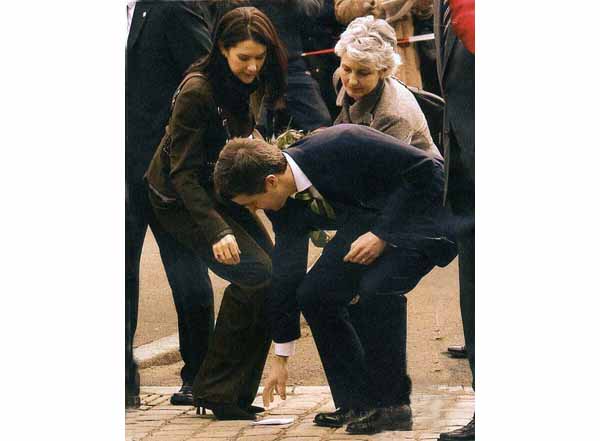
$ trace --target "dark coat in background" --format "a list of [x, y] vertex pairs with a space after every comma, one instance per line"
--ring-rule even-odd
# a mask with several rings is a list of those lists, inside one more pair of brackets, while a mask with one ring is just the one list
[[209, 22], [202, 9], [188, 5], [184, 2], [164, 1], [138, 1], [136, 5], [127, 43], [125, 87], [126, 85], [126, 167], [132, 179], [141, 179], [162, 136], [169, 116], [171, 98], [183, 76], [183, 72], [200, 56], [209, 52], [211, 45]]
[[475, 55], [469, 51], [457, 37], [451, 23], [444, 38], [442, 18], [442, 1], [436, 0], [434, 6], [434, 27], [437, 55], [438, 76], [445, 104], [443, 140], [446, 168], [446, 201], [457, 219], [457, 242], [459, 253], [460, 302], [466, 348], [473, 376], [473, 388], [475, 384]]
[[308, 70], [307, 64], [301, 55], [304, 50], [303, 36], [307, 27], [314, 26], [316, 18], [320, 16], [324, 5], [322, 0], [249, 0], [249, 4], [256, 7], [267, 15], [274, 25], [287, 50], [288, 56], [288, 85], [286, 95], [286, 111], [276, 111], [273, 107], [273, 103], [263, 102], [258, 119], [258, 126], [265, 137], [270, 137], [273, 133], [278, 134], [289, 127], [307, 132], [322, 127], [330, 126], [332, 122], [329, 111], [324, 101], [318, 84]]
[[447, 198], [453, 210], [458, 213], [474, 215], [475, 155], [475, 55], [469, 52], [455, 34], [451, 26], [447, 32], [444, 47], [440, 47], [443, 33], [441, 28], [440, 11], [441, 2], [437, 0], [435, 5], [436, 11], [434, 23], [437, 53], [438, 53], [438, 75], [446, 108], [444, 116], [444, 133], [443, 140], [444, 152], [447, 174]]
[[127, 42], [125, 81], [125, 178], [126, 182], [125, 233], [126, 326], [125, 341], [126, 395], [139, 394], [139, 378], [133, 356], [133, 339], [137, 325], [140, 259], [145, 236], [149, 225], [158, 244], [162, 260], [172, 291], [178, 318], [180, 351], [184, 362], [181, 374], [184, 383], [191, 384], [205, 355], [214, 320], [212, 290], [206, 267], [203, 262], [179, 244], [158, 226], [150, 205], [143, 175], [162, 136], [169, 114], [171, 97], [188, 66], [199, 57], [207, 54], [211, 46], [209, 26], [203, 13], [204, 8], [196, 2], [152, 1], [138, 1], [135, 6]]

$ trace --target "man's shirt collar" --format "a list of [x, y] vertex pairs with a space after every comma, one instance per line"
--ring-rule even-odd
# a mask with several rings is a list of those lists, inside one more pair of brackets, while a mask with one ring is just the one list
[[289, 154], [283, 151], [284, 156], [288, 163], [292, 172], [296, 187], [298, 192], [306, 190], [312, 186], [311, 182], [308, 178]]

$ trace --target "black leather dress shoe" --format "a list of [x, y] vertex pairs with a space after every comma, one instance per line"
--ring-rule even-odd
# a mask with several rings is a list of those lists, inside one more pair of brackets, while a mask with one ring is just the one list
[[449, 346], [447, 350], [448, 350], [449, 355], [454, 358], [467, 358], [467, 353], [466, 348], [463, 344], [462, 346], [458, 345], [453, 345], [455, 346]]
[[319, 426], [326, 427], [333, 427], [338, 428], [366, 414], [364, 411], [358, 411], [351, 409], [344, 408], [340, 408], [333, 412], [323, 413], [317, 414], [314, 419], [314, 423]]
[[126, 394], [125, 399], [125, 407], [128, 408], [139, 408], [141, 404], [140, 398], [139, 395], [135, 394]]
[[249, 406], [242, 408], [246, 411], [253, 414], [265, 412], [265, 408], [258, 406], [253, 405], [249, 405]]
[[[125, 408], [139, 408], [141, 404], [140, 395], [139, 397], [140, 387], [140, 376], [135, 363], [130, 368], [128, 377], [126, 377], [125, 386]], [[130, 374], [132, 370], [134, 373]]]
[[441, 433], [439, 437], [439, 441], [475, 441], [475, 416], [473, 416], [472, 420], [466, 425], [460, 428], [450, 432]]
[[179, 405], [194, 406], [194, 401], [192, 391], [192, 384], [184, 383], [178, 392], [174, 393], [171, 397], [169, 402], [173, 405]]
[[399, 405], [374, 409], [366, 415], [348, 424], [346, 431], [352, 434], [372, 434], [380, 432], [384, 430], [412, 430], [412, 412], [409, 404]]

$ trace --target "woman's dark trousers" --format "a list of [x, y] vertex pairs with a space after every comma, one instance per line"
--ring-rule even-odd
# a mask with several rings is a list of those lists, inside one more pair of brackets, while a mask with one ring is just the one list
[[245, 408], [252, 403], [256, 395], [271, 342], [264, 315], [265, 292], [271, 280], [271, 263], [270, 256], [273, 246], [271, 240], [259, 219], [244, 208], [230, 205], [226, 207], [220, 206], [216, 208], [232, 229], [241, 252], [239, 265], [226, 265], [215, 261], [212, 251], [212, 245], [206, 242], [202, 233], [186, 212], [179, 211], [176, 219], [169, 219], [178, 223], [175, 235], [179, 241], [191, 247], [206, 263], [213, 272], [231, 283], [225, 290], [213, 336], [209, 344], [207, 355], [194, 381], [193, 390], [194, 399], [203, 403], [232, 404]]

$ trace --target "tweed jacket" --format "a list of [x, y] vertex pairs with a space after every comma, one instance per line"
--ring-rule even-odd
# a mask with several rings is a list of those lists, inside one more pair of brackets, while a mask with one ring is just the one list
[[[212, 86], [206, 76], [185, 79], [177, 97], [164, 135], [155, 152], [145, 177], [153, 197], [151, 201], [156, 209], [171, 211], [173, 224], [165, 227], [175, 233], [178, 229], [176, 219], [183, 217], [177, 215], [177, 211], [186, 210], [201, 230], [208, 244], [212, 244], [227, 234], [232, 234], [232, 230], [215, 208], [216, 199], [211, 179], [214, 164], [228, 137], [241, 136], [249, 136], [253, 131], [254, 122], [248, 106], [244, 111], [231, 112], [218, 106]], [[224, 118], [230, 134], [226, 132], [223, 122]], [[189, 215], [182, 218], [189, 219]]]
[[360, 100], [353, 103], [347, 95], [342, 85], [339, 91], [336, 105], [341, 106], [341, 111], [333, 124], [350, 123], [366, 125], [396, 138], [405, 143], [441, 157], [440, 153], [433, 141], [424, 115], [418, 103], [410, 91], [394, 77], [384, 79], [374, 91]]

